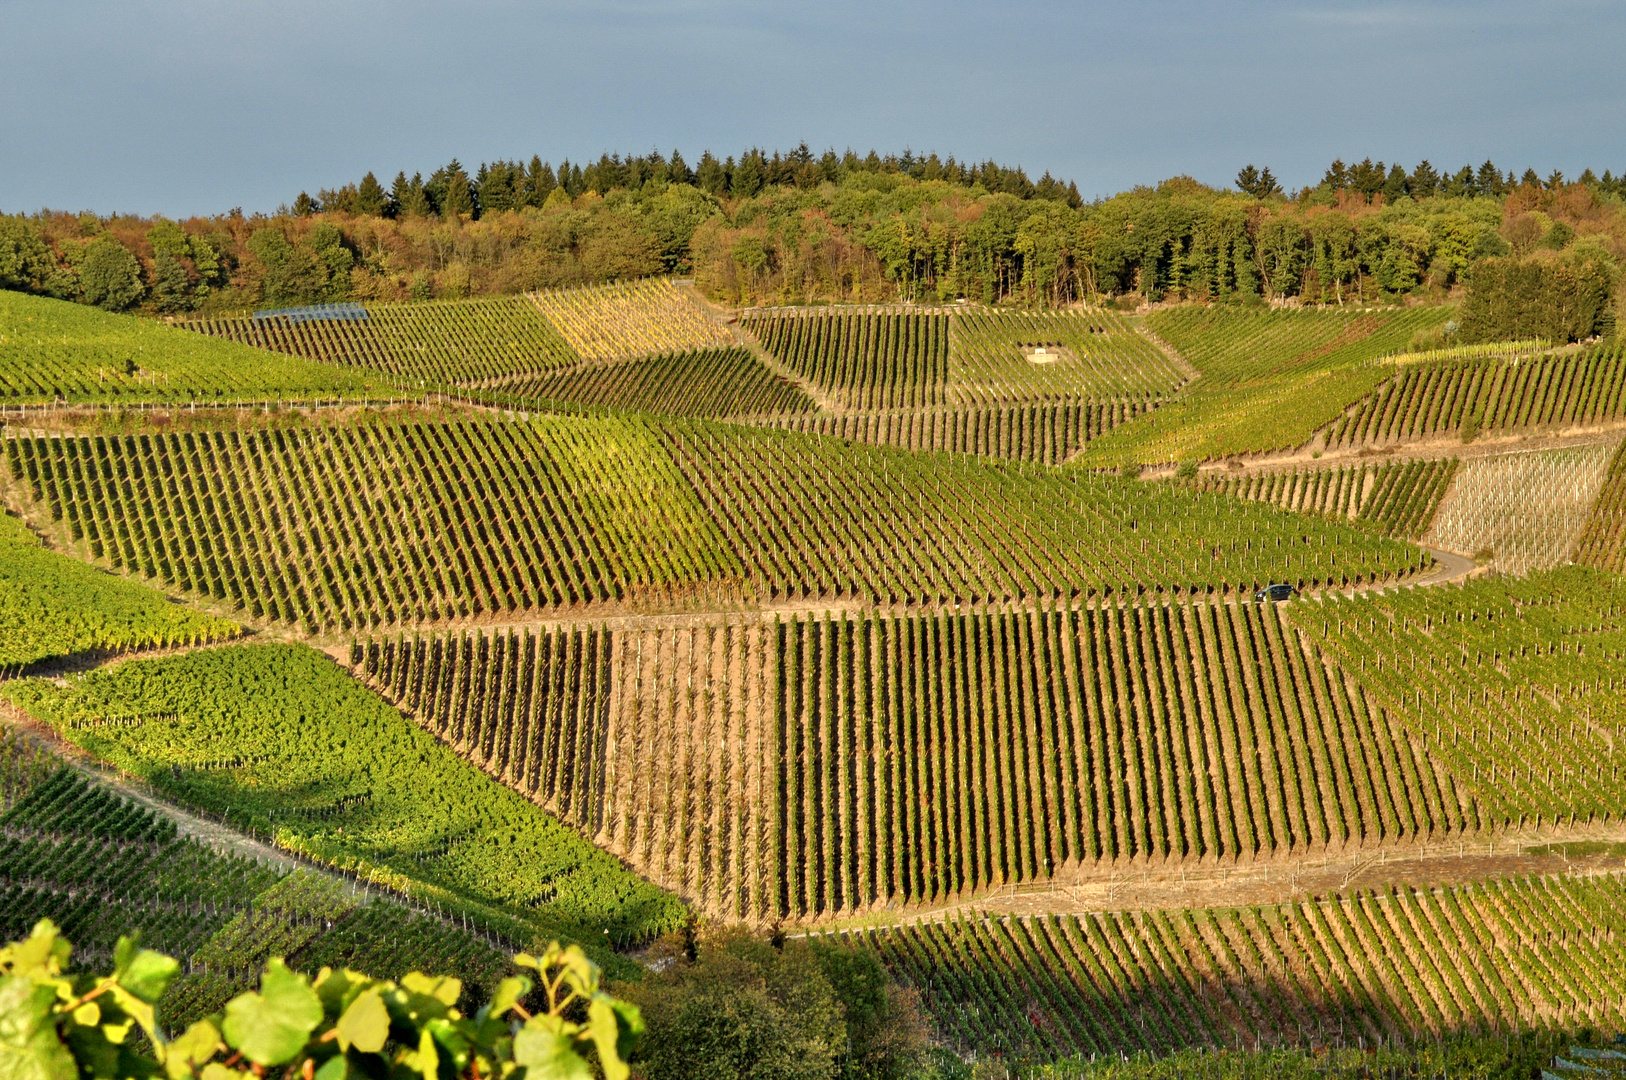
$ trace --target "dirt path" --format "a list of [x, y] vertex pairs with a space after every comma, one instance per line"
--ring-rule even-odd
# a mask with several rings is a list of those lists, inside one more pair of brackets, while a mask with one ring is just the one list
[[[0, 699], [0, 720], [91, 780], [174, 822], [181, 836], [194, 838], [217, 852], [251, 858], [286, 869], [302, 868], [327, 873], [323, 868], [297, 858], [271, 845], [183, 809], [153, 794], [133, 778], [101, 762], [60, 736], [53, 728], [33, 718], [9, 702]], [[127, 654], [109, 662], [111, 666], [138, 656]]]
[[1586, 826], [1352, 847], [1227, 864], [1134, 860], [1066, 870], [1052, 879], [1005, 887], [948, 904], [903, 912], [883, 911], [820, 925], [817, 930], [941, 921], [959, 916], [1073, 914], [1113, 911], [1282, 904], [1358, 889], [1381, 889], [1389, 886], [1442, 887], [1513, 876], [1553, 874], [1576, 876], [1626, 871], [1626, 823]]
[[752, 337], [739, 328], [737, 312], [722, 308], [708, 300], [696, 289], [692, 279], [674, 279], [674, 285], [689, 297], [706, 316], [723, 329], [742, 347], [751, 352], [772, 373], [795, 384], [814, 401], [819, 411], [835, 415], [844, 415], [847, 409], [817, 386], [793, 372]]
[[1200, 377], [1201, 372], [1168, 342], [1152, 331], [1142, 319], [1132, 321], [1132, 329], [1146, 339], [1185, 375], [1182, 387]]
[[[1323, 469], [1341, 466], [1454, 458], [1469, 459], [1496, 456], [1511, 453], [1562, 449], [1602, 444], [1614, 444], [1626, 437], [1626, 422], [1622, 424], [1480, 438], [1466, 445], [1456, 438], [1424, 440], [1380, 446], [1366, 446], [1319, 452], [1313, 449], [1314, 442], [1289, 452], [1212, 462], [1199, 468], [1200, 475], [1238, 478], [1305, 468]], [[1173, 475], [1173, 468], [1146, 471], [1149, 480]]]

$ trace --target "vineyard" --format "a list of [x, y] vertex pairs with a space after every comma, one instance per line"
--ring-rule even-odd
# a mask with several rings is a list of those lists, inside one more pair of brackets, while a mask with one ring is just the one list
[[1171, 344], [1202, 373], [1178, 397], [1151, 414], [1089, 444], [1079, 460], [1089, 466], [1115, 468], [1126, 463], [1152, 464], [1203, 460], [1296, 448], [1395, 373], [1382, 359], [1403, 350], [1417, 334], [1435, 330], [1449, 318], [1449, 308], [1423, 308], [1356, 312], [1316, 311], [1254, 311], [1222, 308], [1183, 307], [1149, 314], [1146, 325]]
[[1626, 454], [1618, 448], [1611, 458], [1602, 488], [1594, 501], [1590, 514], [1573, 551], [1574, 562], [1617, 573], [1625, 567], [1623, 544], [1626, 539]]
[[1425, 540], [1435, 546], [1466, 553], [1491, 552], [1496, 568], [1508, 573], [1521, 574], [1567, 562], [1591, 514], [1591, 508], [1605, 480], [1611, 448], [1603, 443], [1569, 449], [1514, 453], [1468, 459], [1462, 465], [1439, 506]]
[[1246, 500], [1263, 502], [1296, 512], [1367, 524], [1388, 535], [1417, 540], [1427, 531], [1459, 465], [1457, 458], [1376, 464], [1263, 472], [1236, 478], [1212, 473], [1192, 482], [1197, 489], [1221, 493]]
[[212, 403], [272, 399], [363, 399], [390, 391], [386, 381], [295, 357], [269, 357], [263, 352], [230, 342], [211, 340], [134, 316], [114, 315], [73, 303], [0, 290], [0, 404], [176, 402]]
[[1615, 1028], [1626, 1024], [1626, 883], [1611, 875], [1576, 879], [1524, 878], [1434, 890], [1399, 888], [1275, 906], [953, 921], [847, 934], [845, 940], [879, 954], [898, 978], [919, 991], [939, 1030], [956, 1046], [1019, 1061], [1142, 1050], [1162, 1055], [1185, 1047], [1252, 1048], [1258, 1045], [1348, 1045], [1445, 1034], [1584, 1024]]
[[732, 334], [709, 318], [703, 310], [667, 279], [644, 280], [534, 293], [528, 298], [583, 361], [609, 361], [663, 353], [726, 348], [736, 344]]
[[400, 974], [427, 963], [466, 979], [472, 996], [487, 995], [507, 966], [507, 957], [480, 938], [448, 923], [305, 871], [290, 872], [238, 856], [220, 853], [178, 834], [172, 823], [92, 784], [65, 766], [43, 776], [0, 819], [0, 929], [10, 940], [25, 936], [39, 918], [48, 917], [73, 934], [80, 963], [107, 963], [118, 936], [139, 929], [146, 944], [180, 958], [184, 972], [160, 1004], [161, 1022], [173, 1029], [218, 1009], [229, 998], [249, 987], [270, 954], [284, 955], [296, 969], [312, 971], [335, 961], [367, 960], [370, 970]]
[[748, 591], [762, 598], [852, 597], [894, 603], [1249, 588], [1268, 580], [1350, 582], [1402, 574], [1420, 567], [1426, 554], [1342, 524], [1318, 523], [1221, 497], [949, 457], [847, 446], [832, 440], [746, 428], [553, 418], [524, 423], [388, 424], [110, 438], [12, 438], [5, 441], [9, 479], [66, 548], [272, 620], [301, 624], [312, 633], [607, 601], [711, 603]]
[[524, 943], [565, 933], [575, 940], [626, 945], [677, 926], [683, 907], [529, 802], [480, 775], [317, 652], [297, 646], [228, 646], [165, 659], [135, 661], [87, 674], [64, 689], [36, 679], [0, 685], [0, 693], [87, 751], [140, 778], [176, 802], [217, 816], [235, 827], [274, 836], [278, 847], [450, 910], [509, 941]]
[[748, 313], [742, 324], [777, 360], [798, 377], [808, 381], [845, 409], [923, 408], [944, 404], [949, 367], [950, 319], [946, 313], [900, 309], [841, 309], [806, 311], [798, 309], [761, 309]]
[[1516, 578], [1501, 576], [1472, 580], [1454, 589], [1400, 591], [1380, 596], [1333, 600], [1295, 612], [1291, 620], [1365, 687], [1368, 694], [1472, 794], [1483, 815], [1498, 822], [1617, 819], [1626, 811], [1626, 713], [1619, 708], [1620, 660], [1626, 656], [1626, 633], [1619, 614], [1626, 609], [1626, 587], [1616, 578], [1577, 567]]
[[748, 349], [735, 347], [688, 351], [606, 364], [587, 365], [498, 383], [494, 388], [514, 397], [575, 404], [590, 407], [697, 417], [743, 417], [808, 414], [816, 405], [797, 384], [770, 373]]
[[897, 902], [939, 903], [1102, 860], [1187, 859], [1204, 863], [1478, 829], [1482, 823], [1471, 795], [1417, 747], [1347, 672], [1336, 669], [1270, 606], [1198, 603], [925, 617], [723, 621], [666, 630], [608, 630], [389, 639], [356, 646], [351, 662], [369, 681], [466, 757], [629, 860], [638, 870], [715, 914], [763, 922], [861, 911]]
[[859, 447], [783, 433], [672, 422], [661, 426], [676, 461], [762, 593], [770, 597], [856, 596], [882, 603], [961, 602], [1167, 591], [1222, 590], [1269, 580], [1352, 581], [1405, 573], [1420, 567], [1427, 555], [1348, 526], [1311, 521], [1231, 499], [1035, 468], [987, 464], [968, 459]]
[[11, 439], [6, 442], [11, 477], [26, 482], [58, 523], [64, 546], [198, 594], [230, 602], [254, 617], [299, 623], [313, 630], [465, 617], [475, 613], [575, 604], [737, 576], [737, 564], [653, 433], [637, 423], [553, 419], [533, 423], [389, 424], [102, 439]]
[[[277, 954], [299, 969], [452, 970], [477, 1001], [507, 969], [507, 954], [559, 937], [627, 979], [731, 933], [804, 935], [874, 955], [928, 1014], [936, 1040], [990, 1077], [1198, 1075], [1243, 1047], [1370, 1047], [1626, 1023], [1626, 881], [1613, 859], [1626, 846], [1626, 460], [1626, 369], [1621, 346], [1501, 342], [1432, 350], [1454, 309], [1156, 305], [1150, 314], [918, 306], [762, 308], [718, 316], [664, 278], [506, 297], [286, 311], [168, 326], [0, 291], [0, 686], [0, 928], [11, 940], [48, 915], [99, 965], [131, 926], [184, 969], [158, 1014], [168, 1026], [223, 1008]], [[55, 755], [61, 744], [204, 821], [150, 811]], [[252, 861], [233, 831], [276, 847], [287, 860]]]
[[81, 653], [196, 643], [233, 637], [239, 630], [234, 624], [172, 603], [163, 595], [142, 584], [112, 576], [59, 553], [45, 550], [19, 519], [0, 514], [0, 669], [29, 665], [45, 659]]
[[522, 296], [431, 303], [376, 305], [366, 308], [367, 319], [326, 319], [248, 318], [188, 321], [182, 325], [205, 335], [230, 339], [260, 348], [340, 366], [373, 369], [409, 387], [475, 383], [574, 365], [579, 359], [553, 325]]
[[1089, 440], [1156, 407], [1157, 401], [1139, 400], [1104, 402], [1079, 399], [1036, 403], [859, 412], [836, 414], [804, 412], [770, 418], [755, 418], [752, 423], [877, 445], [887, 445], [909, 450], [942, 451], [1058, 465], [1077, 453]]
[[1168, 358], [1111, 311], [1067, 312], [998, 312], [974, 309], [950, 315], [949, 400], [961, 405], [1082, 398], [1094, 400], [1144, 400], [1164, 397], [1176, 390], [1192, 374]]
[[1329, 448], [1390, 445], [1407, 441], [1459, 436], [1467, 424], [1469, 433], [1498, 434], [1617, 424], [1626, 419], [1626, 356], [1618, 346], [1598, 346], [1588, 350], [1517, 358], [1497, 363], [1457, 362], [1406, 367], [1331, 425], [1326, 441]]

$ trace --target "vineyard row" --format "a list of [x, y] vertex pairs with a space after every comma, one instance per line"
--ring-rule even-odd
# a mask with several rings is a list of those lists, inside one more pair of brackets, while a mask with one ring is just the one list
[[1104, 860], [1249, 858], [1481, 828], [1485, 823], [1467, 789], [1435, 765], [1347, 673], [1326, 664], [1272, 606], [1182, 604], [935, 617], [806, 619], [661, 630], [607, 630], [385, 639], [355, 645], [357, 671], [460, 753], [711, 913], [762, 922], [864, 911], [889, 903], [939, 903]]

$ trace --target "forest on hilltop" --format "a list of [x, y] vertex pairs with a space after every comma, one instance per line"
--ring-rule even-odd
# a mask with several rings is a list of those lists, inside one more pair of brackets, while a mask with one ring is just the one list
[[398, 174], [388, 189], [374, 177], [300, 198], [274, 216], [231, 214], [182, 221], [50, 212], [0, 218], [0, 286], [156, 314], [210, 313], [338, 300], [382, 301], [501, 294], [658, 274], [690, 275], [708, 296], [732, 304], [970, 300], [1040, 307], [1111, 298], [1127, 306], [1171, 300], [1363, 303], [1459, 296], [1481, 270], [1487, 300], [1464, 312], [1464, 338], [1529, 337], [1574, 341], [1613, 333], [1613, 283], [1626, 243], [1625, 183], [1611, 175], [1505, 174], [1490, 162], [1458, 170], [1335, 161], [1319, 184], [1287, 197], [1267, 169], [1243, 168], [1233, 191], [1182, 177], [1086, 203], [1073, 185], [990, 162], [975, 166], [931, 155], [814, 155], [805, 146], [785, 155], [754, 150], [720, 161], [708, 151], [692, 170], [679, 153], [604, 157], [592, 164], [483, 163], [472, 176], [455, 160], [429, 176]]

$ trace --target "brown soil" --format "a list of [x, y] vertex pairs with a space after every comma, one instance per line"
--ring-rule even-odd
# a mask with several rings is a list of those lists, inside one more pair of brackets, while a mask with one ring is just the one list
[[1050, 879], [1000, 888], [949, 904], [907, 911], [882, 911], [818, 926], [821, 930], [951, 919], [958, 916], [1063, 914], [1112, 911], [1282, 904], [1362, 889], [1381, 890], [1392, 886], [1441, 887], [1499, 878], [1532, 875], [1582, 876], [1626, 870], [1626, 824], [1601, 825], [1498, 833], [1360, 847], [1332, 847], [1325, 851], [1214, 865], [1213, 861], [1120, 861], [1068, 869]]

